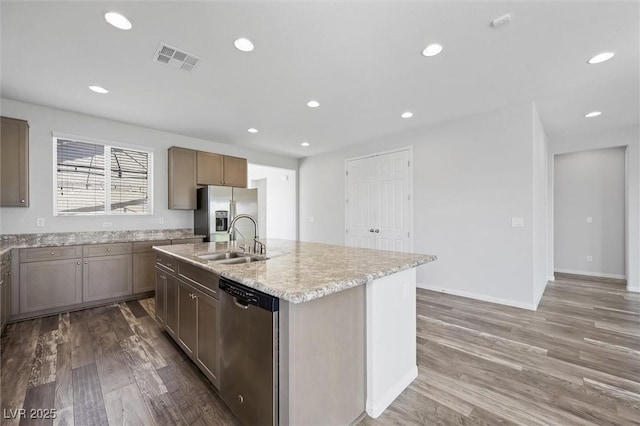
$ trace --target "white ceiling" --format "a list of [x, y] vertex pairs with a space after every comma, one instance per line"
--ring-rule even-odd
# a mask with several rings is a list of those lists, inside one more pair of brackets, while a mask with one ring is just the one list
[[[92, 1], [2, 2], [1, 96], [5, 98], [59, 108], [225, 143], [298, 157], [322, 153], [349, 144], [511, 105], [535, 101], [548, 134], [587, 132], [639, 122], [639, 2], [588, 1], [584, 2], [408, 1], [187, 2], [183, 1], [102, 2]], [[203, 58], [191, 74], [151, 61], [161, 41]], [[133, 30], [120, 31], [105, 23], [102, 14], [115, 9], [132, 19]], [[237, 37], [249, 37], [257, 47], [253, 53], [242, 53], [232, 46]], [[596, 66], [585, 62], [596, 53], [612, 50], [618, 54], [610, 61]], [[427, 59], [420, 54], [423, 48], [434, 41], [445, 46], [441, 55]], [[514, 15], [511, 23], [493, 30], [489, 21], [506, 13]], [[86, 88], [94, 83], [110, 90], [108, 95], [97, 95]], [[601, 117], [588, 120], [582, 116], [592, 110], [604, 111]], [[408, 109], [415, 114], [413, 119], [400, 119], [400, 114]], [[310, 110], [305, 103], [314, 98], [322, 105]], [[252, 126], [260, 130], [256, 135], [245, 131]], [[312, 145], [306, 149], [299, 146], [304, 140]]]

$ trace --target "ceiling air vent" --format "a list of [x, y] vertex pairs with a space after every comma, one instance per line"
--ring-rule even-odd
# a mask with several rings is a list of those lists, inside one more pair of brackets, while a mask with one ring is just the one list
[[191, 72], [201, 59], [196, 56], [163, 43], [160, 43], [154, 57], [154, 61], [169, 65], [174, 68], [180, 69], [184, 71]]

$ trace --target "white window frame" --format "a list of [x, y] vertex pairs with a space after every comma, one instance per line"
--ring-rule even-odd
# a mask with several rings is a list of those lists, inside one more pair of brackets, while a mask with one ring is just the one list
[[[53, 139], [52, 143], [53, 163], [53, 216], [59, 217], [92, 216], [96, 217], [101, 216], [127, 216], [136, 217], [153, 215], [154, 205], [153, 201], [154, 173], [153, 149], [126, 144], [73, 135], [56, 133], [52, 133]], [[111, 171], [111, 155], [105, 155], [105, 212], [96, 213], [92, 212], [81, 212], [61, 213], [57, 211], [57, 180], [58, 176], [57, 167], [57, 154], [58, 140], [68, 140], [76, 142], [85, 143], [104, 146], [106, 151], [112, 148], [142, 152], [147, 154], [149, 166], [147, 184], [148, 212], [144, 213], [120, 213], [111, 211], [111, 173], [106, 171]]]

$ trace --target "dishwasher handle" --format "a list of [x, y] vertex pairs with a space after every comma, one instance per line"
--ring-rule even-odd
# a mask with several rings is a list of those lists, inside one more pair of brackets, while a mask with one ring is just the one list
[[[239, 297], [234, 297], [233, 299], [235, 306], [245, 310], [248, 309], [249, 305], [249, 302], [238, 298]], [[245, 303], [240, 303], [243, 302]]]

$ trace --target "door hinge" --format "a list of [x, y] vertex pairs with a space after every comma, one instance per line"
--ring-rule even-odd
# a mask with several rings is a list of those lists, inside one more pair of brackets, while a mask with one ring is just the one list
[[347, 197], [345, 200], [346, 205], [347, 204], [349, 203], [349, 199]]
[[411, 198], [411, 195], [408, 195], [408, 199], [410, 202]]
[[408, 238], [410, 238], [410, 232], [408, 232], [407, 235]]
[[408, 161], [408, 167], [412, 166], [411, 165], [411, 161]]
[[345, 173], [347, 177], [349, 174], [349, 172], [347, 171]]
[[348, 228], [347, 230], [346, 228], [345, 233], [348, 234], [349, 232]]

